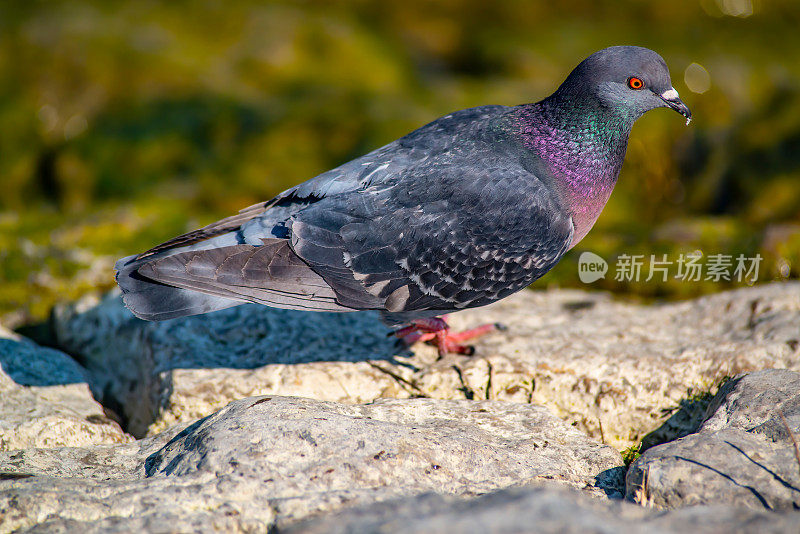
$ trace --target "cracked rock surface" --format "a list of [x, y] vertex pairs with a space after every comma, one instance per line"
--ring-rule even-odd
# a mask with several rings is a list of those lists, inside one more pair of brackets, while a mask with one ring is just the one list
[[[491, 306], [454, 314], [450, 322], [455, 330], [487, 322], [501, 322], [510, 328], [479, 339], [473, 357], [451, 356], [438, 361], [433, 347], [415, 345], [413, 353], [398, 348], [374, 313], [345, 314], [297, 312], [247, 305], [206, 315], [156, 323], [141, 322], [124, 309], [118, 295], [59, 308], [52, 323], [57, 343], [85, 363], [97, 395], [122, 409], [134, 436], [152, 435], [178, 422], [188, 422], [221, 408], [233, 399], [262, 394], [294, 395], [346, 403], [361, 403], [383, 398], [493, 399], [546, 405], [560, 417], [598, 439], [621, 449], [637, 443], [644, 435], [658, 427], [690, 389], [707, 390], [723, 377], [764, 368], [800, 369], [800, 282], [784, 282], [751, 287], [675, 304], [641, 305], [614, 301], [607, 294], [568, 290], [539, 292], [523, 291]], [[673, 431], [678, 436], [693, 431], [694, 421]]]
[[160, 523], [178, 531], [204, 530], [203, 524], [220, 531], [257, 531], [349, 505], [365, 504], [427, 492], [458, 496], [481, 494], [510, 486], [540, 482], [582, 489], [590, 495], [620, 495], [624, 469], [618, 452], [591, 439], [538, 406], [489, 401], [478, 402], [419, 399], [385, 400], [369, 405], [348, 405], [297, 398], [266, 396], [239, 400], [185, 428], [128, 444], [87, 448], [33, 449], [0, 453], [0, 532], [30, 528], [97, 532], [117, 529], [158, 531]]
[[67, 355], [57, 350], [41, 347], [30, 341], [0, 327], [0, 451], [37, 447], [82, 446], [103, 443], [122, 443], [134, 439], [122, 431], [117, 422], [107, 416], [101, 405], [93, 398], [87, 383], [88, 375], [78, 364]]
[[[439, 360], [433, 347], [399, 348], [373, 313], [311, 314], [248, 306], [162, 323], [145, 323], [132, 318], [114, 294], [100, 301], [87, 299], [56, 311], [53, 321], [54, 342], [77, 359], [0, 330], [0, 532], [439, 532], [510, 531], [534, 524], [542, 532], [800, 532], [800, 471], [791, 440], [800, 429], [800, 346], [800, 283], [782, 283], [755, 287], [676, 304], [644, 306], [612, 301], [607, 295], [574, 291], [524, 292], [491, 307], [454, 315], [454, 329], [501, 321], [511, 328], [480, 339], [474, 357], [452, 356]], [[651, 431], [652, 445], [626, 474], [619, 450]], [[724, 376], [735, 376], [712, 398], [682, 411], [689, 390], [705, 391]], [[91, 394], [122, 415], [127, 435]]]
[[660, 512], [621, 501], [590, 499], [574, 491], [551, 487], [509, 488], [472, 499], [456, 499], [438, 495], [426, 494], [407, 499], [347, 509], [334, 514], [301, 522], [282, 531], [288, 534], [358, 534], [369, 532], [416, 534], [463, 534], [481, 532], [535, 532], [544, 534], [581, 533], [623, 534], [632, 533], [718, 534], [734, 532], [759, 534], [795, 532], [800, 525], [798, 513], [768, 513], [726, 506], [696, 506], [668, 512]]
[[657, 506], [669, 508], [696, 504], [725, 503], [769, 510], [800, 510], [800, 453], [796, 449], [800, 436], [800, 373], [787, 370], [772, 369], [752, 373], [732, 380], [724, 386], [712, 401], [705, 418], [697, 433], [648, 449], [631, 467], [627, 475], [627, 493], [629, 498]]

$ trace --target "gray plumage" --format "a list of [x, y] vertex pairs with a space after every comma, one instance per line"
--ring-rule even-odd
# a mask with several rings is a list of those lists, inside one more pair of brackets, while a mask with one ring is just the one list
[[[461, 309], [489, 304], [525, 287], [551, 269], [574, 243], [576, 208], [561, 182], [566, 179], [551, 155], [531, 140], [531, 121], [546, 120], [547, 101], [518, 107], [488, 106], [458, 111], [439, 119], [383, 147], [288, 190], [269, 201], [251, 206], [238, 214], [169, 241], [142, 254], [121, 259], [115, 266], [126, 304], [140, 319], [159, 320], [201, 313], [250, 302], [291, 309], [327, 311], [380, 310], [388, 323], [397, 324]], [[596, 158], [596, 150], [587, 144], [586, 152]], [[608, 161], [609, 169], [622, 162]]]

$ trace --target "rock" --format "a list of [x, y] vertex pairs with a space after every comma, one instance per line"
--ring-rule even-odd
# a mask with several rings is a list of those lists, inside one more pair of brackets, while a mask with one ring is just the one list
[[338, 314], [306, 313], [249, 305], [206, 315], [150, 324], [133, 317], [115, 293], [100, 301], [90, 297], [68, 307], [55, 310], [54, 329], [58, 345], [74, 348], [92, 377], [93, 390], [109, 404], [120, 407], [126, 417], [129, 431], [136, 436], [152, 435], [176, 423], [192, 421], [218, 410], [232, 400], [267, 393], [349, 402], [367, 402], [383, 396], [407, 396], [392, 378], [371, 366], [367, 360], [391, 358], [397, 351], [395, 341], [386, 337], [387, 330], [373, 313]]
[[730, 381], [724, 385], [709, 406], [707, 414], [700, 428], [700, 432], [712, 432], [731, 427], [766, 437], [773, 441], [788, 440], [790, 428], [794, 434], [800, 432], [800, 373], [776, 369], [754, 372]]
[[[148, 460], [148, 474], [184, 475], [201, 469], [221, 473], [231, 470], [264, 480], [262, 475], [281, 473], [303, 473], [303, 477], [278, 478], [263, 485], [266, 492], [286, 500], [281, 509], [316, 506], [297, 496], [329, 492], [347, 492], [355, 488], [386, 492], [433, 491], [449, 493], [481, 493], [506, 486], [540, 480], [550, 480], [580, 488], [600, 488], [599, 494], [614, 492], [623, 472], [620, 454], [609, 446], [601, 445], [549, 413], [544, 407], [492, 401], [455, 401], [424, 399], [380, 400], [368, 405], [348, 405], [304, 399], [269, 396], [238, 401], [193, 426], [191, 433], [177, 439]], [[195, 445], [194, 440], [201, 440], [202, 448]]]
[[155, 453], [189, 425], [182, 423], [156, 436], [120, 444], [99, 444], [80, 447], [32, 448], [7, 451], [0, 451], [0, 480], [14, 480], [38, 477], [50, 479], [69, 478], [79, 478], [100, 481], [125, 480], [138, 480], [144, 477], [144, 463], [147, 457]]
[[134, 439], [122, 431], [117, 422], [108, 417], [101, 405], [94, 400], [87, 384], [87, 376], [84, 370], [69, 356], [59, 351], [39, 346], [32, 342], [0, 327], [0, 450], [8, 450], [41, 447], [79, 446], [103, 443], [122, 443]]
[[800, 454], [796, 448], [800, 438], [800, 372], [772, 369], [752, 373], [729, 381], [712, 400], [704, 421], [697, 432], [681, 439], [648, 449], [631, 467], [627, 475], [627, 496], [631, 499], [667, 508], [696, 504], [723, 503], [772, 510], [800, 510]]
[[201, 530], [260, 531], [348, 505], [365, 504], [427, 492], [454, 495], [474, 495], [516, 485], [540, 482], [583, 489], [590, 495], [618, 495], [624, 469], [618, 452], [591, 439], [538, 406], [490, 401], [475, 402], [422, 399], [384, 400], [368, 405], [349, 405], [298, 398], [267, 396], [240, 400], [176, 433], [179, 429], [134, 443], [91, 447], [0, 452], [0, 518], [0, 532], [29, 528], [94, 532], [116, 530], [171, 531]]
[[[95, 393], [111, 405], [120, 406], [129, 422], [128, 430], [138, 436], [151, 435], [175, 423], [190, 421], [220, 408], [233, 399], [262, 394], [297, 395], [340, 402], [359, 403], [385, 397], [404, 398], [420, 396], [449, 399], [491, 399], [548, 405], [559, 416], [596, 438], [621, 449], [637, 443], [643, 435], [660, 426], [668, 413], [692, 390], [706, 390], [723, 377], [762, 368], [800, 368], [800, 282], [786, 282], [756, 286], [675, 304], [645, 306], [613, 301], [608, 295], [571, 290], [523, 291], [489, 307], [453, 314], [451, 323], [456, 330], [486, 322], [502, 322], [511, 328], [480, 339], [475, 357], [454, 356], [438, 361], [433, 347], [417, 346], [413, 354], [397, 349], [374, 313], [332, 314], [295, 312], [248, 305], [207, 315], [157, 323], [141, 322], [124, 309], [118, 295], [59, 309], [52, 325], [58, 344], [72, 354], [79, 354], [90, 373]], [[696, 420], [680, 423], [673, 433], [681, 435], [695, 430]]]
[[687, 532], [699, 533], [750, 532], [755, 534], [796, 532], [800, 527], [800, 513], [776, 514], [724, 506], [704, 507], [700, 506], [662, 513], [617, 500], [590, 499], [574, 491], [550, 487], [506, 489], [472, 499], [462, 499], [430, 494], [361, 507], [349, 508], [336, 513], [300, 522], [281, 530], [281, 534], [358, 534], [366, 532], [421, 534], [463, 534], [479, 532], [517, 532], [534, 531], [538, 533], [599, 533], [618, 534], [647, 532], [683, 534]]
[[[95, 533], [120, 532], [264, 532], [274, 521], [275, 515], [273, 509], [254, 496], [259, 488], [256, 481], [234, 483], [216, 480], [212, 473], [198, 473], [197, 475], [170, 479], [160, 478], [135, 481], [98, 481], [79, 478], [56, 478], [34, 477], [0, 482], [0, 533], [15, 532], [72, 532]], [[220, 490], [219, 484], [227, 484], [229, 491]]]

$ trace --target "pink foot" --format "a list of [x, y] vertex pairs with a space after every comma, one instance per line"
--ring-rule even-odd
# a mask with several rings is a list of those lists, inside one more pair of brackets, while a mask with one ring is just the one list
[[440, 359], [448, 353], [471, 355], [476, 351], [473, 346], [461, 344], [464, 342], [492, 332], [505, 330], [507, 327], [498, 323], [481, 325], [475, 328], [451, 334], [446, 319], [437, 317], [415, 320], [408, 326], [401, 328], [394, 332], [394, 335], [402, 339], [409, 346], [419, 342], [426, 342], [437, 347]]

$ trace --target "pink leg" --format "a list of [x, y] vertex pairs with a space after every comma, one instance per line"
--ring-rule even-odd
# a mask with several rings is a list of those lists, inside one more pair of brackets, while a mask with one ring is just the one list
[[394, 335], [403, 339], [409, 346], [417, 342], [427, 342], [436, 346], [438, 350], [440, 359], [449, 352], [467, 355], [474, 355], [474, 347], [460, 344], [466, 341], [497, 330], [503, 330], [507, 328], [499, 323], [482, 325], [472, 329], [450, 334], [447, 322], [442, 318], [427, 318], [414, 321], [408, 326], [395, 331]]
[[449, 334], [449, 339], [454, 342], [462, 342], [482, 336], [495, 331], [503, 331], [507, 329], [507, 327], [499, 323], [487, 323], [474, 328], [455, 333]]

